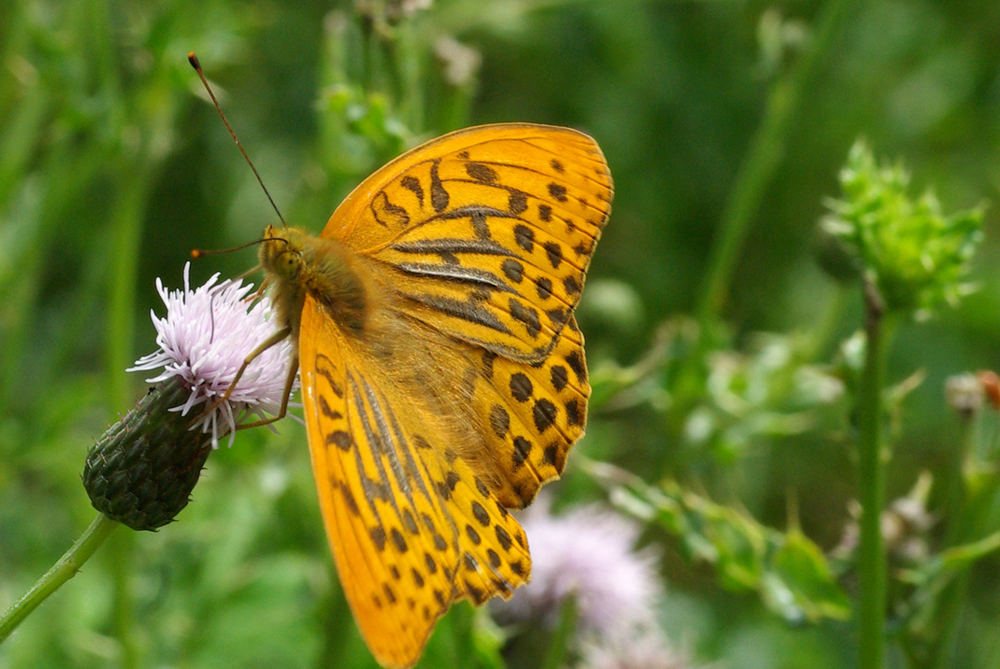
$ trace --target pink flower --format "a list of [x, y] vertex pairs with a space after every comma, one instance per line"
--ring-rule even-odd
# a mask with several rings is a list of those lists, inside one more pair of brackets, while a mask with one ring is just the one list
[[[215, 274], [203, 285], [191, 290], [189, 278], [190, 262], [184, 267], [184, 289], [168, 291], [160, 279], [156, 280], [157, 289], [167, 309], [166, 317], [160, 318], [151, 312], [160, 350], [140, 358], [128, 371], [163, 370], [146, 382], [159, 383], [178, 376], [190, 392], [185, 402], [171, 409], [185, 415], [202, 412], [226, 393], [245, 358], [277, 330], [269, 300], [247, 300], [254, 285], [230, 280], [218, 282], [219, 274]], [[212, 434], [213, 446], [217, 447], [219, 436], [230, 432], [230, 444], [237, 424], [249, 414], [277, 413], [284, 398], [286, 378], [293, 344], [287, 339], [259, 353], [249, 365], [228, 399], [197, 418], [192, 427]]]
[[579, 669], [690, 669], [691, 664], [685, 655], [675, 650], [660, 630], [652, 626], [647, 625], [618, 630], [611, 637], [593, 638], [593, 636], [583, 639], [581, 644]]
[[533, 561], [531, 582], [516, 591], [510, 601], [496, 601], [493, 609], [500, 622], [540, 621], [543, 625], [554, 625], [565, 602], [571, 597], [575, 598], [579, 631], [584, 634], [611, 635], [631, 626], [654, 624], [656, 604], [662, 591], [657, 576], [657, 554], [650, 549], [634, 550], [640, 529], [635, 523], [601, 505], [595, 504], [576, 508], [559, 516], [551, 514], [549, 498], [541, 496], [521, 519], [528, 537]]

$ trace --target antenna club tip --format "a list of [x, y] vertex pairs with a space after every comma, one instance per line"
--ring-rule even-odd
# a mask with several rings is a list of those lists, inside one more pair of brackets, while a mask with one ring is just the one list
[[202, 250], [198, 249], [192, 249], [190, 252], [191, 258], [195, 259], [199, 259], [203, 257], [204, 254]]
[[197, 70], [201, 68], [200, 63], [194, 51], [190, 51], [187, 56], [187, 58], [192, 67]]

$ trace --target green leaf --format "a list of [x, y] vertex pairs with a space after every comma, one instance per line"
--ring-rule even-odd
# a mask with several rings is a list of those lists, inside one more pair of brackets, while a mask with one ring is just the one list
[[607, 463], [585, 462], [583, 466], [601, 483], [609, 488], [610, 500], [624, 512], [677, 538], [690, 560], [711, 565], [722, 587], [736, 591], [757, 592], [767, 607], [791, 622], [817, 622], [824, 619], [843, 620], [850, 616], [849, 603], [826, 558], [818, 546], [797, 529], [781, 532], [760, 523], [743, 512], [717, 503], [668, 480], [658, 487], [648, 485], [638, 477]]
[[[794, 606], [785, 609], [785, 618], [791, 618], [797, 609], [808, 621], [815, 622], [825, 618], [845, 621], [850, 615], [850, 604], [844, 592], [835, 581], [826, 558], [815, 544], [799, 531], [794, 529], [785, 534], [785, 542], [771, 558], [772, 571], [768, 574], [767, 588], [771, 591], [771, 596], [786, 595]], [[777, 601], [785, 602], [787, 597], [782, 596]]]

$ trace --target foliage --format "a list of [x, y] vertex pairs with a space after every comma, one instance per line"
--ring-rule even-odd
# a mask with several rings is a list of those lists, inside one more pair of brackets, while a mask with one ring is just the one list
[[[982, 667], [995, 665], [1000, 478], [995, 470], [1000, 422], [981, 376], [966, 384], [976, 399], [951, 412], [942, 399], [946, 377], [998, 365], [996, 338], [1000, 309], [995, 207], [943, 213], [996, 197], [1000, 144], [996, 3], [618, 3], [534, 0], [307, 2], [7, 3], [0, 13], [0, 460], [0, 609], [18, 597], [55, 561], [95, 516], [79, 480], [88, 446], [146, 390], [140, 377], [122, 372], [153, 342], [147, 313], [158, 306], [155, 277], [176, 288], [191, 247], [222, 248], [251, 241], [274, 216], [186, 64], [187, 51], [196, 50], [239, 136], [288, 221], [316, 230], [357, 180], [416, 141], [471, 123], [526, 120], [580, 127], [599, 139], [617, 182], [614, 209], [579, 310], [595, 390], [588, 431], [553, 492], [556, 507], [573, 508], [605, 498], [643, 524], [643, 544], [662, 550], [659, 625], [693, 663], [740, 667], [851, 666], [855, 660], [857, 583], [859, 390], [865, 367], [863, 293], [853, 279], [872, 276], [896, 313], [934, 312], [933, 322], [902, 319], [887, 333], [883, 411], [886, 508], [887, 640], [893, 667]], [[212, 454], [190, 506], [157, 533], [118, 531], [75, 578], [36, 611], [0, 649], [0, 664], [11, 667], [138, 666], [373, 666], [338, 590], [317, 508], [301, 424], [283, 420], [279, 434], [252, 430]], [[586, 648], [518, 645], [518, 629], [498, 628], [488, 612], [462, 605], [445, 617], [427, 648], [425, 666], [501, 667], [514, 657], [572, 659]], [[244, 251], [195, 262], [194, 284], [217, 272], [233, 277], [254, 263]], [[820, 220], [854, 245], [848, 259], [816, 230]], [[730, 255], [717, 251], [731, 221], [741, 222]], [[574, 615], [566, 615], [551, 637], [572, 640]], [[941, 199], [909, 195], [910, 176]], [[832, 281], [820, 268], [848, 268]], [[901, 156], [888, 167], [875, 155]]]

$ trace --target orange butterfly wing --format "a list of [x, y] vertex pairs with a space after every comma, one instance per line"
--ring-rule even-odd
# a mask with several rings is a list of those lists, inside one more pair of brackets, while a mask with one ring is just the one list
[[560, 473], [569, 447], [582, 434], [589, 392], [582, 337], [572, 315], [581, 295], [589, 261], [610, 211], [613, 188], [606, 161], [593, 138], [568, 128], [528, 124], [499, 124], [459, 130], [418, 147], [395, 159], [359, 185], [333, 213], [321, 236], [336, 239], [377, 263], [384, 290], [396, 294], [392, 306], [429, 324], [433, 328], [472, 345], [471, 357], [480, 357], [483, 348], [484, 392], [473, 394], [479, 413], [489, 419], [489, 443], [478, 459], [488, 464], [487, 482], [507, 507], [519, 507], [532, 501], [541, 484]]
[[407, 667], [416, 662], [434, 624], [454, 599], [467, 598], [480, 604], [496, 594], [507, 596], [530, 576], [530, 561], [522, 529], [505, 508], [527, 504], [544, 482], [559, 475], [571, 444], [582, 434], [589, 391], [580, 333], [573, 317], [593, 249], [608, 215], [612, 191], [606, 164], [593, 139], [569, 129], [521, 124], [476, 127], [447, 135], [404, 154], [365, 180], [334, 213], [321, 235], [347, 247], [366, 287], [367, 324], [362, 334], [350, 332], [311, 296], [306, 296], [300, 319], [299, 353], [304, 406], [315, 477], [327, 532], [344, 589], [365, 640], [381, 664]]
[[446, 333], [512, 359], [534, 361], [548, 354], [578, 302], [591, 255], [609, 214], [612, 186], [607, 164], [597, 144], [586, 135], [567, 128], [528, 124], [499, 124], [459, 130], [418, 147], [393, 160], [357, 187], [334, 212], [320, 236], [337, 239], [352, 249], [383, 264], [408, 311]]
[[432, 444], [439, 435], [425, 431], [429, 426], [384, 390], [392, 387], [393, 377], [365, 359], [312, 299], [307, 299], [301, 318], [300, 363], [304, 407], [313, 466], [324, 521], [344, 591], [366, 642], [380, 664], [402, 668], [415, 664], [436, 621], [456, 599], [468, 597], [479, 604], [498, 593], [508, 595], [530, 576], [530, 558], [522, 529], [460, 457], [451, 461], [439, 455], [444, 449]]

